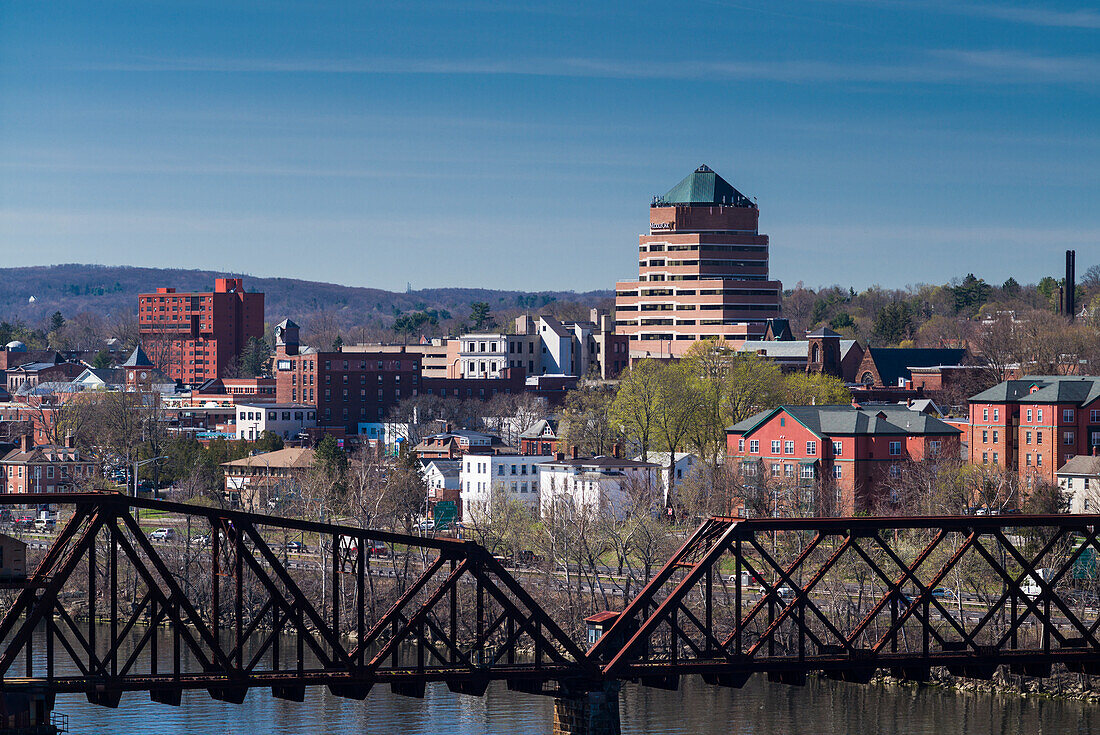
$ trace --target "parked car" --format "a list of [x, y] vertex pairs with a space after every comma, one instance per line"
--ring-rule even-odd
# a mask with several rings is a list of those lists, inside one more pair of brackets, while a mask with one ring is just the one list
[[190, 544], [196, 546], [206, 546], [210, 544], [210, 535], [201, 535], [195, 536], [190, 539]]
[[370, 556], [385, 556], [389, 554], [389, 550], [385, 543], [379, 540], [369, 541], [369, 544], [367, 550]]
[[303, 553], [307, 550], [305, 545], [302, 541], [294, 540], [292, 541], [288, 541], [285, 546], [287, 552], [294, 553]]
[[434, 520], [429, 518], [420, 520], [416, 525], [417, 530], [424, 532], [429, 532], [434, 531]]
[[150, 540], [163, 542], [168, 541], [174, 541], [177, 537], [175, 529], [169, 528], [156, 528], [149, 536]]
[[56, 524], [54, 520], [43, 518], [36, 518], [33, 523], [34, 530], [37, 532], [45, 532], [53, 530]]
[[14, 517], [13, 524], [16, 529], [30, 530], [33, 529], [36, 518], [33, 514], [22, 514]]
[[956, 595], [954, 591], [949, 588], [941, 587], [937, 587], [930, 592], [931, 597], [938, 599], [954, 599]]

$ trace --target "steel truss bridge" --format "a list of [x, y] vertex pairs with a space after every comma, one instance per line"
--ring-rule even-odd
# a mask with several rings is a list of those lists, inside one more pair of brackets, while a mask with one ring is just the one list
[[[1100, 515], [759, 519], [713, 518], [702, 523], [621, 612], [603, 615], [596, 643], [582, 648], [587, 632], [574, 612], [570, 625], [555, 623], [553, 595], [565, 578], [554, 572], [510, 572], [484, 548], [470, 541], [415, 537], [337, 525], [106, 494], [56, 494], [49, 498], [73, 511], [25, 582], [8, 591], [0, 626], [0, 689], [85, 694], [92, 703], [117, 707], [124, 692], [148, 692], [153, 701], [179, 705], [182, 690], [207, 690], [212, 698], [239, 703], [250, 688], [269, 688], [273, 696], [301, 702], [307, 686], [326, 685], [335, 695], [363, 699], [374, 685], [387, 684], [398, 694], [423, 696], [427, 682], [443, 682], [456, 693], [481, 695], [491, 681], [505, 681], [511, 689], [561, 697], [598, 689], [609, 681], [634, 680], [653, 687], [676, 688], [682, 675], [697, 674], [714, 685], [741, 686], [755, 673], [796, 685], [812, 672], [847, 681], [868, 682], [877, 671], [923, 681], [935, 666], [964, 677], [989, 678], [1000, 665], [1031, 676], [1048, 676], [1054, 663], [1082, 673], [1100, 673], [1100, 602], [1084, 587], [1095, 582]], [[142, 513], [174, 513], [194, 536], [209, 534], [209, 543], [152, 542], [138, 519]], [[288, 540], [327, 549], [321, 554], [288, 553]], [[374, 556], [379, 543], [406, 550], [403, 556]], [[26, 503], [27, 496], [2, 495], [0, 506]]]

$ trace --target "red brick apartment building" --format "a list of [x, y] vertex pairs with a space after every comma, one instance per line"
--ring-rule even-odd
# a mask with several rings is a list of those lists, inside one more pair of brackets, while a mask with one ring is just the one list
[[727, 455], [746, 481], [757, 477], [763, 485], [792, 485], [810, 491], [827, 490], [836, 493], [837, 511], [845, 514], [872, 509], [889, 494], [891, 481], [901, 479], [905, 463], [938, 456], [958, 457], [960, 431], [944, 422], [901, 406], [828, 405], [824, 406], [784, 406], [757, 414], [727, 429]]
[[404, 398], [417, 395], [420, 388], [420, 356], [397, 353], [343, 352], [322, 352], [300, 345], [298, 325], [290, 320], [285, 320], [275, 327], [276, 346], [275, 365], [277, 402], [316, 406], [318, 429], [324, 432], [349, 436], [359, 434], [359, 423], [376, 423], [384, 418], [386, 410]]
[[228, 366], [236, 362], [250, 337], [262, 338], [264, 330], [264, 295], [260, 293], [245, 293], [242, 278], [218, 278], [213, 292], [193, 293], [177, 293], [174, 288], [158, 288], [156, 293], [139, 295], [139, 324], [141, 339], [156, 366], [172, 379], [195, 385], [220, 376]]
[[639, 280], [616, 283], [616, 333], [628, 335], [631, 356], [681, 356], [696, 340], [718, 336], [739, 345], [747, 339], [757, 339], [764, 335], [766, 320], [780, 315], [781, 282], [768, 280], [768, 236], [758, 233], [759, 212], [756, 204], [707, 167], [702, 165], [663, 196], [655, 198], [651, 206], [649, 234], [639, 237]]
[[27, 434], [20, 438], [19, 445], [0, 458], [0, 486], [5, 492], [36, 494], [68, 491], [92, 477], [95, 467], [93, 462], [83, 457], [70, 440], [64, 445], [36, 445], [31, 435]]
[[1036, 477], [1054, 484], [1057, 470], [1074, 456], [1091, 454], [1094, 447], [1100, 447], [1100, 377], [1076, 376], [1026, 376], [1020, 379], [1005, 381], [970, 398], [970, 462], [994, 465], [1017, 472], [1030, 485]]

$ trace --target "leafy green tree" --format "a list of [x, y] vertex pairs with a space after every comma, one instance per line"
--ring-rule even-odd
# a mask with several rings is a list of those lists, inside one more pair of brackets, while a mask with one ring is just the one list
[[438, 324], [438, 316], [433, 312], [420, 311], [412, 312], [398, 316], [395, 320], [393, 326], [393, 331], [397, 334], [401, 335], [403, 339], [403, 343], [407, 344], [409, 338], [422, 330], [425, 325], [434, 325]]
[[830, 322], [830, 327], [835, 330], [850, 329], [855, 329], [856, 325], [851, 315], [846, 312], [839, 312]]
[[337, 335], [333, 341], [332, 346], [332, 351], [337, 352], [341, 351], [344, 344], [343, 336]]
[[250, 337], [241, 353], [239, 360], [239, 373], [241, 377], [256, 377], [268, 374], [271, 351], [266, 341], [256, 337]]
[[608, 455], [615, 440], [615, 436], [609, 414], [610, 408], [615, 397], [615, 392], [603, 385], [582, 380], [580, 385], [566, 394], [558, 429], [561, 446], [577, 446], [582, 453], [591, 456]]
[[655, 429], [658, 396], [662, 375], [661, 364], [656, 360], [644, 359], [635, 363], [622, 378], [610, 411], [612, 422], [638, 447], [643, 460], [647, 460]]
[[829, 405], [848, 404], [851, 400], [851, 393], [842, 380], [831, 375], [820, 373], [796, 373], [787, 374], [784, 379], [784, 385], [785, 395], [783, 403], [787, 405]]
[[990, 286], [982, 280], [977, 278], [973, 273], [969, 273], [959, 285], [949, 289], [953, 296], [955, 313], [967, 312], [974, 313], [987, 301], [991, 290]]
[[485, 328], [490, 327], [494, 324], [490, 309], [490, 305], [486, 302], [473, 302], [471, 305], [471, 313], [470, 317], [473, 330], [481, 330]]
[[56, 310], [50, 317], [48, 331], [54, 333], [59, 331], [64, 327], [66, 322], [61, 312]]
[[824, 299], [818, 298], [815, 302], [810, 317], [810, 321], [811, 325], [815, 325], [824, 321], [827, 315], [828, 305]]
[[911, 337], [914, 330], [914, 315], [909, 305], [903, 301], [894, 301], [884, 306], [875, 317], [873, 329], [874, 336], [880, 345], [895, 345]]
[[110, 368], [114, 363], [114, 361], [110, 354], [105, 350], [101, 350], [93, 357], [92, 364], [93, 368], [100, 369]]
[[1019, 295], [1021, 291], [1021, 286], [1011, 275], [1002, 285], [1001, 289], [1003, 294], [1008, 297], [1015, 297]]
[[348, 463], [346, 454], [332, 435], [326, 434], [314, 449], [314, 459], [316, 466], [326, 477], [330, 485], [331, 489], [339, 493], [346, 485], [346, 476]]

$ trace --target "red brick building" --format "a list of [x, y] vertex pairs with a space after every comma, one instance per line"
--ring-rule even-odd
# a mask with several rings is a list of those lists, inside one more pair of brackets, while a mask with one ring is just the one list
[[250, 337], [262, 338], [264, 331], [264, 295], [260, 293], [246, 293], [241, 278], [218, 278], [213, 292], [193, 293], [177, 293], [174, 288], [158, 288], [156, 293], [139, 295], [139, 323], [141, 338], [155, 365], [171, 378], [193, 386], [220, 375], [236, 362]]
[[697, 340], [717, 336], [738, 345], [747, 339], [758, 339], [764, 334], [767, 320], [780, 314], [781, 282], [769, 280], [768, 237], [758, 232], [759, 211], [756, 204], [707, 167], [703, 165], [651, 204], [649, 234], [640, 236], [638, 280], [616, 283], [616, 333], [629, 336], [631, 356], [679, 356]]
[[21, 436], [19, 445], [0, 458], [0, 484], [5, 492], [34, 494], [70, 491], [89, 480], [94, 472], [95, 464], [81, 455], [74, 447], [71, 440], [64, 445], [36, 445], [31, 434]]
[[795, 512], [822, 507], [845, 514], [872, 509], [891, 496], [891, 481], [900, 480], [906, 463], [939, 456], [958, 457], [961, 431], [935, 418], [898, 406], [829, 405], [825, 406], [784, 406], [760, 413], [727, 429], [728, 457], [748, 485], [754, 482], [774, 493], [783, 490], [787, 498], [795, 498]]
[[1074, 456], [1091, 454], [1094, 447], [1100, 447], [1100, 377], [1076, 376], [1026, 376], [1018, 380], [1008, 380], [970, 398], [970, 462], [994, 465], [1017, 472], [1029, 487], [1036, 477], [1054, 484], [1057, 470]]
[[292, 320], [285, 320], [276, 327], [275, 379], [276, 383], [276, 402], [282, 403], [314, 405], [317, 411], [318, 431], [348, 436], [359, 434], [359, 423], [376, 423], [384, 418], [387, 410], [405, 398], [417, 395], [420, 389], [420, 356], [400, 353], [340, 352], [321, 352], [311, 347], [300, 346], [299, 328]]

